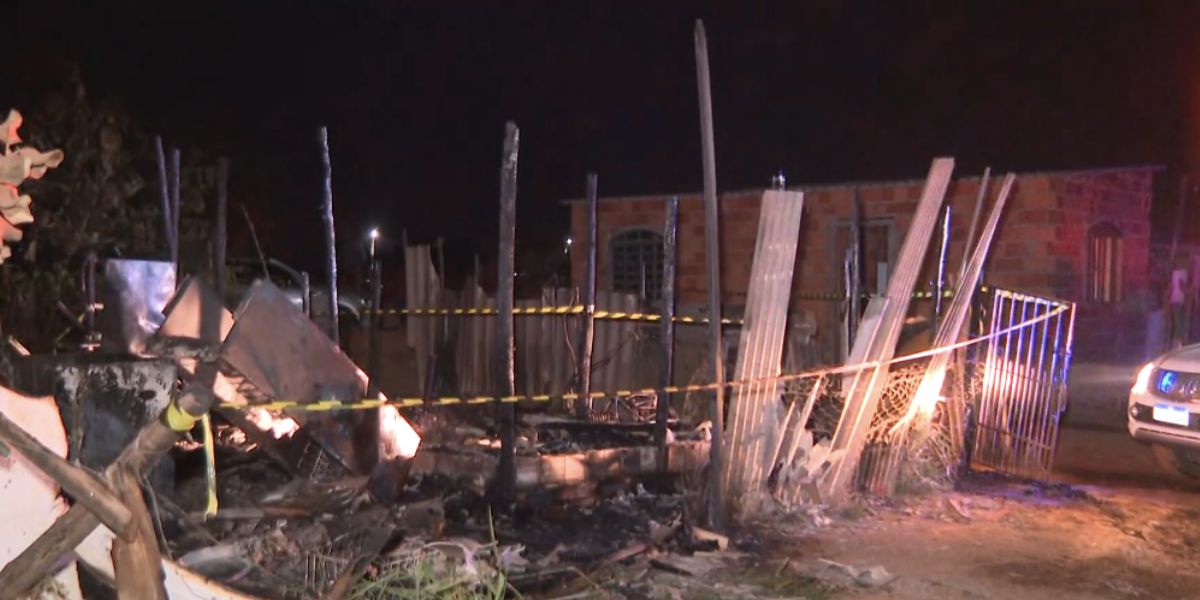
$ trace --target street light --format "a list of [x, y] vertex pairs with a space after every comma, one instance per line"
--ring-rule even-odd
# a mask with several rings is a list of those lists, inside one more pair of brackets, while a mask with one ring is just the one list
[[372, 227], [368, 232], [369, 244], [370, 242], [369, 251], [370, 258], [373, 263], [376, 252], [376, 243], [380, 233], [378, 227]]

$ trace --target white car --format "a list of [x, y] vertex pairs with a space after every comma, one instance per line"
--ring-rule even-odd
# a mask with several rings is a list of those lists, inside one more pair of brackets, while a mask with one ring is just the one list
[[1200, 478], [1200, 344], [1181, 348], [1164, 354], [1142, 368], [1138, 373], [1129, 397], [1128, 430], [1135, 439], [1152, 444], [1156, 457], [1166, 466], [1178, 473], [1191, 478]]

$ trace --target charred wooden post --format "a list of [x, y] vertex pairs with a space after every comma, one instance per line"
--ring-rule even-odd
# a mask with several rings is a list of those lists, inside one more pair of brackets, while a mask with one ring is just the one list
[[[100, 521], [84, 505], [76, 504], [58, 519], [33, 543], [0, 570], [0, 589], [17, 597], [29, 590], [49, 574], [59, 559], [72, 551], [100, 525]], [[105, 471], [105, 476], [111, 479], [119, 469], [128, 468], [140, 473], [151, 467], [174, 445], [180, 434], [210, 409], [216, 398], [209, 389], [196, 384], [184, 389], [175, 405], [165, 411], [162, 419], [148, 423]]]
[[44, 474], [55, 481], [72, 498], [85, 507], [118, 536], [130, 540], [135, 534], [133, 515], [118, 496], [100, 479], [82, 467], [72, 464], [50, 450], [0, 412], [0, 441], [23, 456]]
[[176, 270], [176, 278], [179, 279], [180, 273], [180, 221], [181, 199], [181, 154], [179, 148], [172, 148], [170, 158], [171, 162], [170, 189], [172, 244], [171, 249], [172, 253], [171, 260]]
[[678, 218], [678, 196], [672, 196], [667, 201], [663, 240], [662, 307], [662, 373], [660, 384], [663, 389], [657, 401], [654, 435], [655, 444], [658, 449], [658, 467], [660, 471], [666, 472], [669, 462], [667, 443], [668, 422], [671, 397], [664, 389], [672, 385], [673, 375], [674, 327], [675, 306], [676, 242]]
[[694, 34], [698, 87], [704, 185], [706, 257], [708, 267], [709, 301], [709, 327], [715, 389], [710, 407], [712, 430], [710, 469], [710, 521], [714, 528], [722, 529], [724, 525], [724, 495], [720, 474], [724, 472], [722, 445], [723, 441], [725, 378], [722, 351], [722, 321], [719, 252], [719, 218], [716, 191], [715, 153], [710, 78], [706, 36], [703, 22], [697, 19]]
[[169, 256], [174, 256], [174, 246], [175, 246], [171, 196], [169, 188], [166, 156], [161, 137], [155, 136], [154, 140], [158, 172], [163, 222], [163, 234]]
[[337, 265], [334, 216], [333, 207], [331, 160], [327, 128], [322, 126], [318, 131], [318, 138], [321, 149], [322, 166], [323, 170], [323, 217], [325, 228], [325, 238], [327, 253], [328, 304], [329, 323], [327, 332], [335, 344], [339, 344], [337, 287]]
[[[497, 290], [497, 361], [499, 381], [498, 395], [503, 399], [515, 395], [513, 307], [514, 303], [515, 241], [517, 175], [519, 151], [519, 129], [510, 121], [506, 126], [500, 175], [500, 222]], [[515, 443], [516, 413], [515, 403], [502, 401], [498, 408], [501, 434], [501, 455], [499, 465], [498, 481], [500, 497], [505, 504], [511, 501], [516, 486]]]
[[585, 268], [582, 295], [584, 310], [581, 324], [582, 328], [578, 371], [579, 383], [578, 392], [580, 400], [576, 406], [577, 416], [589, 420], [592, 408], [591, 389], [592, 356], [595, 337], [595, 328], [597, 253], [598, 217], [597, 205], [598, 179], [596, 173], [588, 173], [586, 187], [587, 209], [587, 226], [585, 246]]
[[862, 217], [861, 200], [856, 187], [852, 196], [851, 241], [851, 255], [849, 281], [847, 292], [847, 308], [848, 312], [847, 323], [847, 347], [855, 337], [862, 314], [862, 283], [863, 279], [862, 270]]
[[229, 160], [222, 156], [217, 162], [217, 190], [213, 257], [214, 277], [214, 288], [219, 298], [223, 304], [225, 296], [227, 243], [227, 215], [229, 172]]
[[310, 278], [308, 271], [301, 272], [301, 284], [302, 310], [307, 317], [311, 318], [312, 314], [312, 298]]
[[381, 275], [382, 269], [380, 259], [373, 259], [371, 267], [371, 305], [372, 315], [369, 321], [368, 357], [369, 389], [368, 393], [372, 398], [379, 392], [378, 379], [380, 372], [381, 338], [382, 324], [383, 319], [381, 302], [382, 286]]

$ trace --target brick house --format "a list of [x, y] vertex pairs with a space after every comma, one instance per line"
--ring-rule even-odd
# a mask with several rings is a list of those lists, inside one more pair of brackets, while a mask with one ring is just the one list
[[[1076, 357], [1092, 361], [1134, 361], [1142, 359], [1146, 314], [1156, 301], [1149, 272], [1150, 212], [1154, 167], [1120, 168], [1019, 174], [985, 271], [984, 283], [1077, 302]], [[882, 290], [918, 201], [923, 180], [898, 181], [788, 186], [805, 192], [805, 211], [794, 279], [793, 312], [809, 314], [816, 325], [822, 361], [835, 360], [840, 343], [841, 302], [814, 297], [844, 294], [843, 263], [850, 242], [853, 199], [857, 194], [862, 208], [863, 281], [869, 293]], [[661, 240], [666, 195], [601, 198], [598, 207], [598, 286], [599, 290], [640, 292], [653, 304], [661, 284]], [[736, 312], [744, 302], [755, 244], [761, 188], [720, 194], [722, 287], [726, 310]], [[697, 193], [681, 195], [678, 237], [677, 297], [681, 310], [698, 310], [705, 304], [707, 285], [702, 197]], [[946, 271], [952, 276], [959, 267], [981, 177], [971, 176], [953, 179], [946, 195], [951, 218]], [[576, 240], [585, 240], [585, 204], [571, 199], [572, 234]], [[930, 247], [921, 284], [934, 281], [939, 244], [936, 236]], [[577, 286], [585, 269], [583, 252], [572, 252], [572, 275]], [[990, 182], [989, 207], [999, 186], [999, 177]]]

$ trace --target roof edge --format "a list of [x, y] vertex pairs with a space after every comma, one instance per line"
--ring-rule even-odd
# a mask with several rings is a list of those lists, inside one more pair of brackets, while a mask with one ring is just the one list
[[[1111, 173], [1148, 171], [1158, 172], [1166, 170], [1167, 166], [1159, 164], [1149, 164], [1113, 167], [1102, 167], [1086, 169], [1051, 170], [1016, 173], [1018, 177], [1040, 176], [1097, 175]], [[856, 180], [817, 184], [788, 185], [786, 189], [792, 191], [818, 191], [838, 188], [853, 187], [865, 188], [915, 184], [921, 184], [926, 180], [910, 178], [893, 180]], [[702, 196], [702, 190], [682, 193], [671, 192], [654, 194], [642, 194], [611, 196], [600, 196], [598, 202], [659, 200], [672, 196], [677, 196], [683, 199]], [[718, 195], [742, 195], [760, 193], [770, 188], [756, 187], [722, 191]], [[559, 200], [560, 204], [567, 205], [585, 202], [586, 198], [577, 197]], [[971, 175], [952, 179], [952, 181], [968, 181], [981, 179], [982, 175]]]

